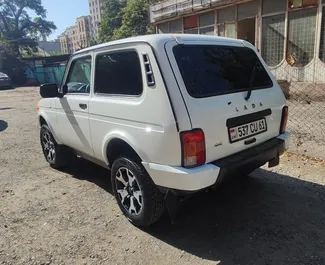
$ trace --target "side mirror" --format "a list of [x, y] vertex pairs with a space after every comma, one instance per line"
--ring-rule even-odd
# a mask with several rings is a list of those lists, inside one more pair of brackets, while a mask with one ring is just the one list
[[55, 84], [50, 83], [48, 84], [44, 84], [40, 86], [40, 93], [41, 97], [46, 98], [53, 98], [61, 96], [58, 90], [58, 86]]

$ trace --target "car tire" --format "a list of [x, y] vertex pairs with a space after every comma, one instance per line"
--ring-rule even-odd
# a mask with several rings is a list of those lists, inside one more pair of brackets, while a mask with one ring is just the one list
[[119, 206], [123, 213], [131, 223], [138, 227], [144, 228], [150, 226], [160, 219], [163, 214], [165, 209], [164, 196], [157, 188], [140, 162], [134, 162], [138, 159], [132, 159], [124, 157], [120, 157], [114, 161], [111, 171], [111, 179], [113, 192]]
[[70, 163], [72, 159], [73, 155], [70, 149], [63, 145], [59, 145], [55, 140], [49, 128], [46, 124], [41, 125], [40, 134], [40, 140], [42, 148], [43, 154], [46, 160], [50, 165], [52, 168], [59, 169], [65, 167], [70, 164]]

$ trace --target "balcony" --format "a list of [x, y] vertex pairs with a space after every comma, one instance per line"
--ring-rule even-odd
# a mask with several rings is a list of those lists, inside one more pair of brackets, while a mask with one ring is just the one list
[[198, 11], [223, 5], [234, 3], [240, 1], [232, 0], [164, 0], [160, 2], [151, 6], [150, 7], [150, 19], [151, 23], [153, 23], [166, 19]]

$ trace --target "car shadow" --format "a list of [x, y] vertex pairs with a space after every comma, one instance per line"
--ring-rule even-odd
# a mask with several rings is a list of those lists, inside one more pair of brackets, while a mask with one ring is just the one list
[[[182, 251], [182, 256], [188, 253], [204, 259], [225, 264], [325, 264], [325, 186], [260, 169], [253, 173], [250, 177], [236, 178], [227, 182], [214, 191], [199, 193], [183, 203], [180, 211], [181, 215], [176, 224], [172, 225], [166, 213], [156, 225], [142, 231]], [[107, 170], [84, 160], [80, 158], [74, 166], [70, 167], [66, 172], [78, 179], [92, 182], [112, 194], [112, 192]]]
[[218, 261], [223, 264], [325, 264], [325, 190], [324, 186], [264, 170], [258, 170], [245, 180], [234, 179], [224, 184], [216, 191], [198, 195], [187, 201], [183, 209], [185, 213], [176, 225], [171, 225], [167, 222], [158, 224], [147, 231], [153, 236], [179, 249], [205, 259]]
[[84, 181], [88, 181], [93, 183], [111, 194], [113, 194], [113, 192], [111, 186], [110, 177], [109, 173], [110, 174], [109, 170], [95, 164], [89, 161], [82, 158], [79, 158], [74, 160], [72, 164], [68, 167], [60, 170], [63, 172], [69, 174], [74, 178]]
[[2, 120], [0, 120], [0, 132], [1, 132], [7, 129], [8, 125], [8, 123], [6, 121]]

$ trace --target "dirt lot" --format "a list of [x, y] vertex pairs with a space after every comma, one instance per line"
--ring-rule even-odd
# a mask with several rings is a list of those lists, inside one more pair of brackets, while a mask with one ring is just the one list
[[296, 264], [325, 264], [325, 165], [321, 162], [316, 162], [292, 155], [286, 155], [282, 160], [281, 166], [272, 171], [261, 169], [246, 180], [234, 180], [227, 183], [217, 191], [196, 195], [184, 205], [182, 217], [176, 225], [171, 225], [166, 216], [154, 227], [146, 231], [139, 230], [130, 224], [121, 214], [112, 196], [107, 171], [82, 160], [63, 172], [52, 170], [44, 161], [38, 141], [38, 130], [35, 107], [38, 99], [38, 90], [34, 88], [22, 88], [11, 91], [0, 91], [0, 264], [137, 264]]

